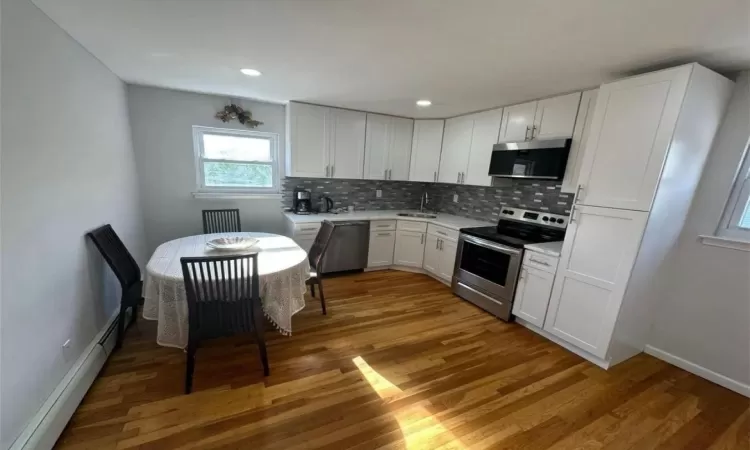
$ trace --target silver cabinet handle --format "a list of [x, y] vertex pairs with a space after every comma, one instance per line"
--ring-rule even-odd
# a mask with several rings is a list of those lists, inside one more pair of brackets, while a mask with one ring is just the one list
[[378, 236], [390, 236], [393, 234], [389, 233], [377, 233]]
[[571, 208], [569, 222], [570, 224], [575, 223], [575, 209], [576, 205], [574, 202]]
[[420, 241], [421, 244], [424, 244], [424, 235], [423, 233], [419, 236], [421, 236]]
[[532, 127], [528, 126], [526, 128], [525, 136], [524, 140], [526, 141], [530, 140], [529, 135], [529, 133], [531, 128]]
[[379, 225], [375, 225], [375, 227], [389, 227], [392, 225], [388, 224], [377, 224]]
[[457, 174], [457, 184], [461, 183], [460, 182], [460, 178], [461, 176], [459, 171]]
[[436, 250], [439, 249], [439, 239], [436, 239]]
[[332, 165], [331, 167], [331, 171], [330, 176], [333, 177], [334, 177], [335, 169], [335, 165]]
[[437, 180], [437, 173], [435, 170], [433, 180], [435, 183]]
[[534, 139], [535, 137], [536, 129], [537, 131], [537, 126], [535, 125], [533, 125], [531, 131], [531, 139]]
[[330, 166], [326, 165], [325, 172], [325, 176], [328, 177], [329, 177], [329, 167]]
[[465, 184], [465, 174], [466, 173], [462, 172], [462, 184]]
[[538, 263], [536, 264], [541, 264], [546, 266], [550, 266], [550, 264], [544, 261], [542, 261], [535, 259], [531, 257], [529, 259], [530, 262]]
[[388, 179], [391, 180], [392, 178], [392, 169], [389, 169], [388, 172]]
[[385, 169], [384, 172], [384, 180], [387, 180], [387, 169]]
[[441, 252], [443, 250], [443, 246], [444, 242], [442, 239], [439, 240], [440, 244], [440, 248]]

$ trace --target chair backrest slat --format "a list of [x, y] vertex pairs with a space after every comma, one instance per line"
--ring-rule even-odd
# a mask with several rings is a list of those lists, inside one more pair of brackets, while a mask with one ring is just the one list
[[324, 220], [317, 234], [314, 242], [308, 254], [309, 263], [313, 270], [320, 272], [321, 268], [321, 263], [329, 244], [335, 230], [334, 224], [330, 221]]
[[134, 284], [140, 281], [141, 275], [140, 269], [137, 263], [110, 224], [107, 224], [85, 234], [92, 240], [99, 251], [118, 279], [124, 291]]
[[203, 339], [253, 330], [252, 314], [254, 307], [257, 314], [261, 314], [260, 309], [258, 253], [253, 254], [213, 257], [182, 258], [181, 262], [188, 303], [190, 339]]
[[202, 213], [204, 234], [231, 232], [241, 232], [240, 216], [239, 209], [221, 209], [217, 210], [203, 210]]

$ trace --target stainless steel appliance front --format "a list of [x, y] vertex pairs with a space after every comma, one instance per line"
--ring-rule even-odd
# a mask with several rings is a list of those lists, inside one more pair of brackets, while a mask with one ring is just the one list
[[506, 321], [510, 319], [511, 315], [512, 303], [522, 259], [522, 249], [510, 247], [462, 233], [459, 238], [456, 260], [452, 282], [452, 288], [454, 293]]

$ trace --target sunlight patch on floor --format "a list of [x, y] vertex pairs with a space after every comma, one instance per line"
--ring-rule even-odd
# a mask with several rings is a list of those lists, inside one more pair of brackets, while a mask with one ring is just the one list
[[[430, 412], [420, 405], [414, 405], [410, 407], [404, 408], [393, 413], [401, 429], [404, 438], [405, 448], [412, 450], [431, 449], [437, 447], [461, 450], [465, 448]], [[387, 400], [404, 392], [372, 368], [362, 357], [358, 356], [352, 360], [374, 390], [382, 399]]]

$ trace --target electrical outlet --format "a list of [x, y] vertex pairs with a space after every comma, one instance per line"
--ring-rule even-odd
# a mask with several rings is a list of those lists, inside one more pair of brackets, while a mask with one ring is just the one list
[[458, 194], [453, 194], [453, 202], [456, 203], [458, 202]]
[[376, 191], [376, 198], [381, 198], [382, 196], [382, 190], [378, 189]]

